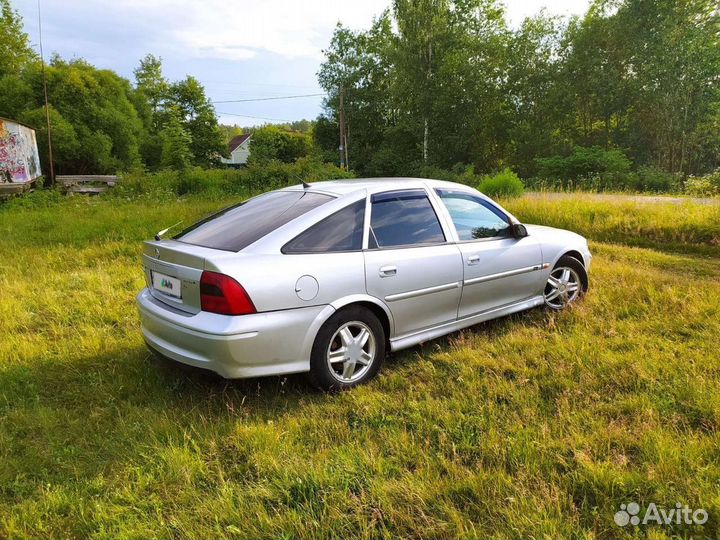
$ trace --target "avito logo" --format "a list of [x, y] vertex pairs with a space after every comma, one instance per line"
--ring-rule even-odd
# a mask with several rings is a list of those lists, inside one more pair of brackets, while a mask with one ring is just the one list
[[629, 525], [636, 525], [652, 523], [660, 525], [683, 524], [689, 525], [694, 524], [702, 525], [708, 521], [708, 512], [704, 509], [692, 509], [687, 506], [680, 503], [676, 503], [674, 508], [666, 509], [658, 506], [654, 503], [650, 503], [641, 518], [640, 513], [640, 504], [633, 502], [626, 504], [624, 503], [620, 505], [620, 510], [614, 514], [614, 520], [617, 525], [623, 527]]

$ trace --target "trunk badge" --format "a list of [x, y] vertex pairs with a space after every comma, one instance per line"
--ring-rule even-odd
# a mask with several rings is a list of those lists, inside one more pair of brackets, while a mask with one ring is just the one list
[[159, 248], [155, 248], [155, 257], [158, 259], [160, 259], [160, 252]]

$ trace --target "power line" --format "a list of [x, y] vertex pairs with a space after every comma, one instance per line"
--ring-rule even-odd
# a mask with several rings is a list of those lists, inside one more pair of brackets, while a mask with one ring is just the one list
[[253, 116], [234, 113], [229, 113], [217, 111], [216, 112], [217, 115], [232, 116], [255, 119], [282, 122], [294, 122], [294, 120], [283, 119], [263, 117]]
[[232, 100], [224, 100], [212, 101], [212, 103], [231, 103], [252, 102], [261, 101], [280, 100], [301, 98], [312, 97], [325, 96], [325, 93], [317, 93], [313, 94], [309, 94], [297, 95], [285, 96], [271, 97], [255, 98]]

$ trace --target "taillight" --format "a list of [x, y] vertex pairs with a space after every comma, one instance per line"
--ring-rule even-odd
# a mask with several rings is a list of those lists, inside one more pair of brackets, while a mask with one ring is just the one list
[[203, 271], [200, 281], [200, 288], [201, 310], [209, 312], [228, 315], [240, 315], [256, 313], [256, 308], [243, 287], [234, 279], [224, 274], [208, 271]]

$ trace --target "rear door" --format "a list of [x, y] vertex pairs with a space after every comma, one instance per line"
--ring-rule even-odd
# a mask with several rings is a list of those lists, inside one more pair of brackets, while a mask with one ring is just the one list
[[457, 232], [464, 271], [462, 296], [458, 311], [458, 318], [466, 317], [526, 299], [539, 293], [542, 288], [542, 255], [539, 242], [536, 237], [530, 236], [518, 239], [510, 235], [511, 220], [501, 209], [482, 197], [460, 190], [436, 189], [437, 193], [448, 212]]
[[388, 192], [372, 195], [370, 205], [370, 226], [368, 248], [365, 252], [366, 285], [368, 293], [384, 301], [393, 315], [396, 337], [455, 320], [460, 297], [462, 276], [462, 260], [456, 246], [448, 241], [426, 192], [423, 188]]

